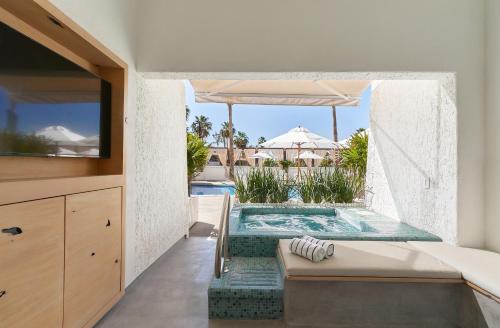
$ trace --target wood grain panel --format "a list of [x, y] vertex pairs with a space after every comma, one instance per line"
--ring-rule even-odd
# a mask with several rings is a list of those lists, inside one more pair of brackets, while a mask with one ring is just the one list
[[121, 290], [121, 187], [66, 196], [66, 236], [64, 310], [64, 327], [71, 327], [80, 328], [97, 315], [102, 308], [111, 301]]
[[[120, 67], [126, 67], [126, 63], [117, 56], [85, 30], [68, 17], [48, 0], [0, 0], [0, 6], [21, 20], [28, 23], [35, 28], [51, 39], [56, 40], [58, 43], [92, 64], [97, 66]], [[62, 26], [58, 26], [51, 21], [49, 17], [56, 19]]]
[[63, 287], [64, 253], [64, 197], [54, 198], [11, 205], [0, 206], [0, 229], [19, 227], [22, 232], [16, 235], [0, 232], [0, 294], [4, 294], [0, 298], [0, 326], [12, 328], [47, 327], [61, 327], [63, 318]]
[[121, 175], [100, 175], [98, 176], [70, 177], [66, 178], [33, 179], [0, 181], [0, 205], [8, 204], [64, 195], [79, 193], [94, 190], [105, 189], [122, 186], [124, 183], [124, 177]]
[[98, 174], [98, 159], [92, 158], [56, 158], [34, 157], [22, 157], [0, 156], [0, 180], [7, 180], [31, 178], [31, 179], [74, 176], [88, 176]]

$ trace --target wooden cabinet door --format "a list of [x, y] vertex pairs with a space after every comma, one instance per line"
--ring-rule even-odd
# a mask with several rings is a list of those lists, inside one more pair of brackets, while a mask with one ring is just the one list
[[10, 205], [0, 206], [0, 327], [18, 328], [61, 327], [63, 318], [64, 230], [64, 197], [53, 198]]
[[64, 327], [82, 328], [115, 296], [120, 292], [121, 276], [121, 188], [102, 190], [66, 196], [66, 242], [65, 265], [64, 316]]

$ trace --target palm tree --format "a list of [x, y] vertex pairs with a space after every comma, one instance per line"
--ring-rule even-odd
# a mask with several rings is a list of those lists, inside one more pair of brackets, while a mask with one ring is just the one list
[[241, 131], [238, 131], [234, 139], [234, 143], [238, 149], [244, 150], [247, 146], [249, 142], [249, 140], [247, 134]]
[[221, 134], [220, 132], [215, 132], [217, 133], [212, 134], [212, 138], [213, 138], [216, 145], [219, 146], [220, 143], [224, 143], [224, 139]]
[[209, 122], [208, 118], [202, 115], [198, 116], [195, 116], [195, 121], [191, 124], [191, 128], [193, 133], [197, 134], [197, 136], [203, 140], [210, 135], [210, 132], [212, 128], [212, 124], [213, 123]]
[[[229, 135], [229, 122], [223, 122], [221, 126], [220, 132], [219, 132], [221, 136], [223, 139], [223, 143], [224, 147], [227, 147]], [[233, 124], [233, 135], [234, 135], [236, 130], [235, 129]]]
[[262, 136], [258, 138], [258, 143], [259, 145], [267, 141], [265, 137]]

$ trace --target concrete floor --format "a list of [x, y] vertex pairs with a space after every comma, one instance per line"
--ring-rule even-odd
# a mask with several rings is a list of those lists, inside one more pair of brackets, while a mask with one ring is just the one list
[[[214, 225], [216, 228], [219, 225], [224, 196], [222, 195], [207, 195], [203, 196], [198, 196], [198, 217], [197, 221], [205, 223]], [[231, 197], [231, 202], [233, 205], [234, 197]]]
[[206, 327], [217, 328], [224, 328], [228, 327], [237, 328], [255, 327], [270, 328], [282, 328], [286, 326], [280, 321], [242, 321], [208, 320], [207, 297], [207, 290], [213, 274], [215, 239], [208, 237], [192, 237], [186, 240], [182, 239], [163, 255], [128, 287], [124, 298], [95, 326], [101, 328], [124, 328], [131, 327], [152, 328], [156, 327], [175, 328], [202, 328]]

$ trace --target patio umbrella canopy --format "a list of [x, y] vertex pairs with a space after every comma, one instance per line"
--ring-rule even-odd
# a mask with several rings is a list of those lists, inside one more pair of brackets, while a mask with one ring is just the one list
[[271, 154], [264, 152], [259, 152], [249, 156], [249, 157], [253, 159], [274, 159], [274, 155], [273, 157]]
[[253, 104], [266, 105], [285, 105], [308, 106], [358, 106], [361, 95], [371, 82], [370, 80], [190, 80], [195, 92], [195, 100], [199, 103]]
[[305, 151], [299, 155], [295, 155], [294, 158], [295, 159], [299, 158], [302, 159], [322, 159], [324, 158], [320, 156], [311, 152], [312, 151]]
[[281, 149], [298, 148], [306, 149], [315, 148], [328, 148], [333, 149], [339, 148], [338, 144], [331, 140], [313, 133], [303, 127], [299, 126], [290, 130], [286, 133], [277, 137], [260, 144], [260, 146], [267, 148], [283, 148]]

